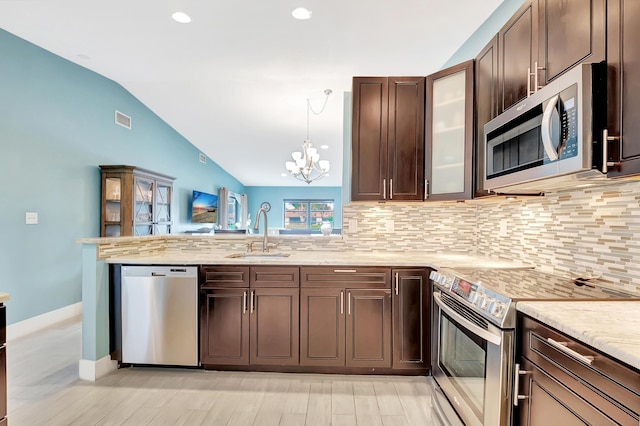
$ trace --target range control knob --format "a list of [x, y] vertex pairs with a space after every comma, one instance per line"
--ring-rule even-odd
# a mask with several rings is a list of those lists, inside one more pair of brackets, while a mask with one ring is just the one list
[[469, 292], [468, 301], [472, 304], [474, 304], [478, 297], [478, 292], [474, 291]]
[[484, 295], [479, 295], [476, 300], [475, 305], [479, 307], [480, 309], [484, 309], [487, 305], [488, 301], [487, 302], [487, 297]]
[[492, 315], [496, 317], [500, 317], [504, 316], [506, 306], [504, 302], [495, 302], [492, 306], [490, 310], [491, 315]]

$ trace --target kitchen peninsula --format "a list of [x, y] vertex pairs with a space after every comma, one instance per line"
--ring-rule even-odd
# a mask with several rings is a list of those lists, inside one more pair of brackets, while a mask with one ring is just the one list
[[[277, 257], [273, 256], [242, 258], [228, 256], [246, 252], [247, 241], [259, 241], [260, 236], [223, 234], [211, 236], [173, 235], [163, 236], [83, 239], [83, 278], [83, 358], [80, 363], [80, 374], [83, 379], [94, 380], [116, 367], [110, 359], [109, 334], [109, 264], [150, 265], [271, 265], [309, 267], [328, 266], [347, 267], [423, 268], [483, 266], [493, 268], [522, 268], [531, 266], [524, 263], [500, 260], [466, 253], [454, 253], [413, 251], [409, 252], [351, 250], [343, 237], [319, 237], [281, 236], [271, 239], [277, 245], [271, 252], [286, 253], [288, 257]], [[387, 284], [390, 302], [391, 279]]]

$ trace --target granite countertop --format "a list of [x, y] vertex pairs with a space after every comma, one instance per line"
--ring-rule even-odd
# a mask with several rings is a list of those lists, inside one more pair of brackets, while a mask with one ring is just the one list
[[640, 314], [640, 301], [571, 301], [566, 302], [552, 301], [548, 302], [519, 302], [516, 309], [570, 336], [640, 370]]
[[10, 297], [8, 293], [0, 292], [0, 303], [3, 303], [10, 300]]
[[[302, 251], [286, 252], [289, 257], [281, 257], [259, 256], [260, 252], [253, 252], [259, 257], [241, 258], [231, 258], [226, 256], [239, 252], [208, 250], [192, 250], [167, 251], [150, 254], [142, 254], [117, 256], [107, 259], [107, 263], [134, 264], [146, 265], [150, 264], [183, 265], [215, 264], [222, 265], [292, 265], [311, 266], [334, 265], [343, 266], [347, 265], [356, 266], [410, 266], [414, 267], [451, 268], [531, 268], [533, 265], [468, 254], [452, 253], [389, 252], [375, 252], [311, 251]], [[277, 250], [270, 253], [282, 253]]]

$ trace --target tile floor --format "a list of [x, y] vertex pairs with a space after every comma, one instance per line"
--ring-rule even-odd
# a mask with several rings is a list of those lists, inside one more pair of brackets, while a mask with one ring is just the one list
[[63, 425], [372, 425], [432, 425], [429, 377], [367, 376], [226, 372], [206, 372], [202, 370], [147, 368], [131, 368], [121, 369], [95, 382], [78, 380], [78, 361], [81, 355], [81, 324], [79, 318], [51, 325], [44, 330], [10, 342], [7, 346], [8, 413], [10, 426]]

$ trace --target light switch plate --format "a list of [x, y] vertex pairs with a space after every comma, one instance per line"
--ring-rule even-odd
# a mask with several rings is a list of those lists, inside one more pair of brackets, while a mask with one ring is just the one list
[[395, 232], [395, 224], [394, 220], [390, 219], [388, 219], [385, 223], [385, 231], [388, 232]]
[[26, 212], [25, 215], [25, 223], [28, 224], [38, 224], [38, 213], [36, 212]]

